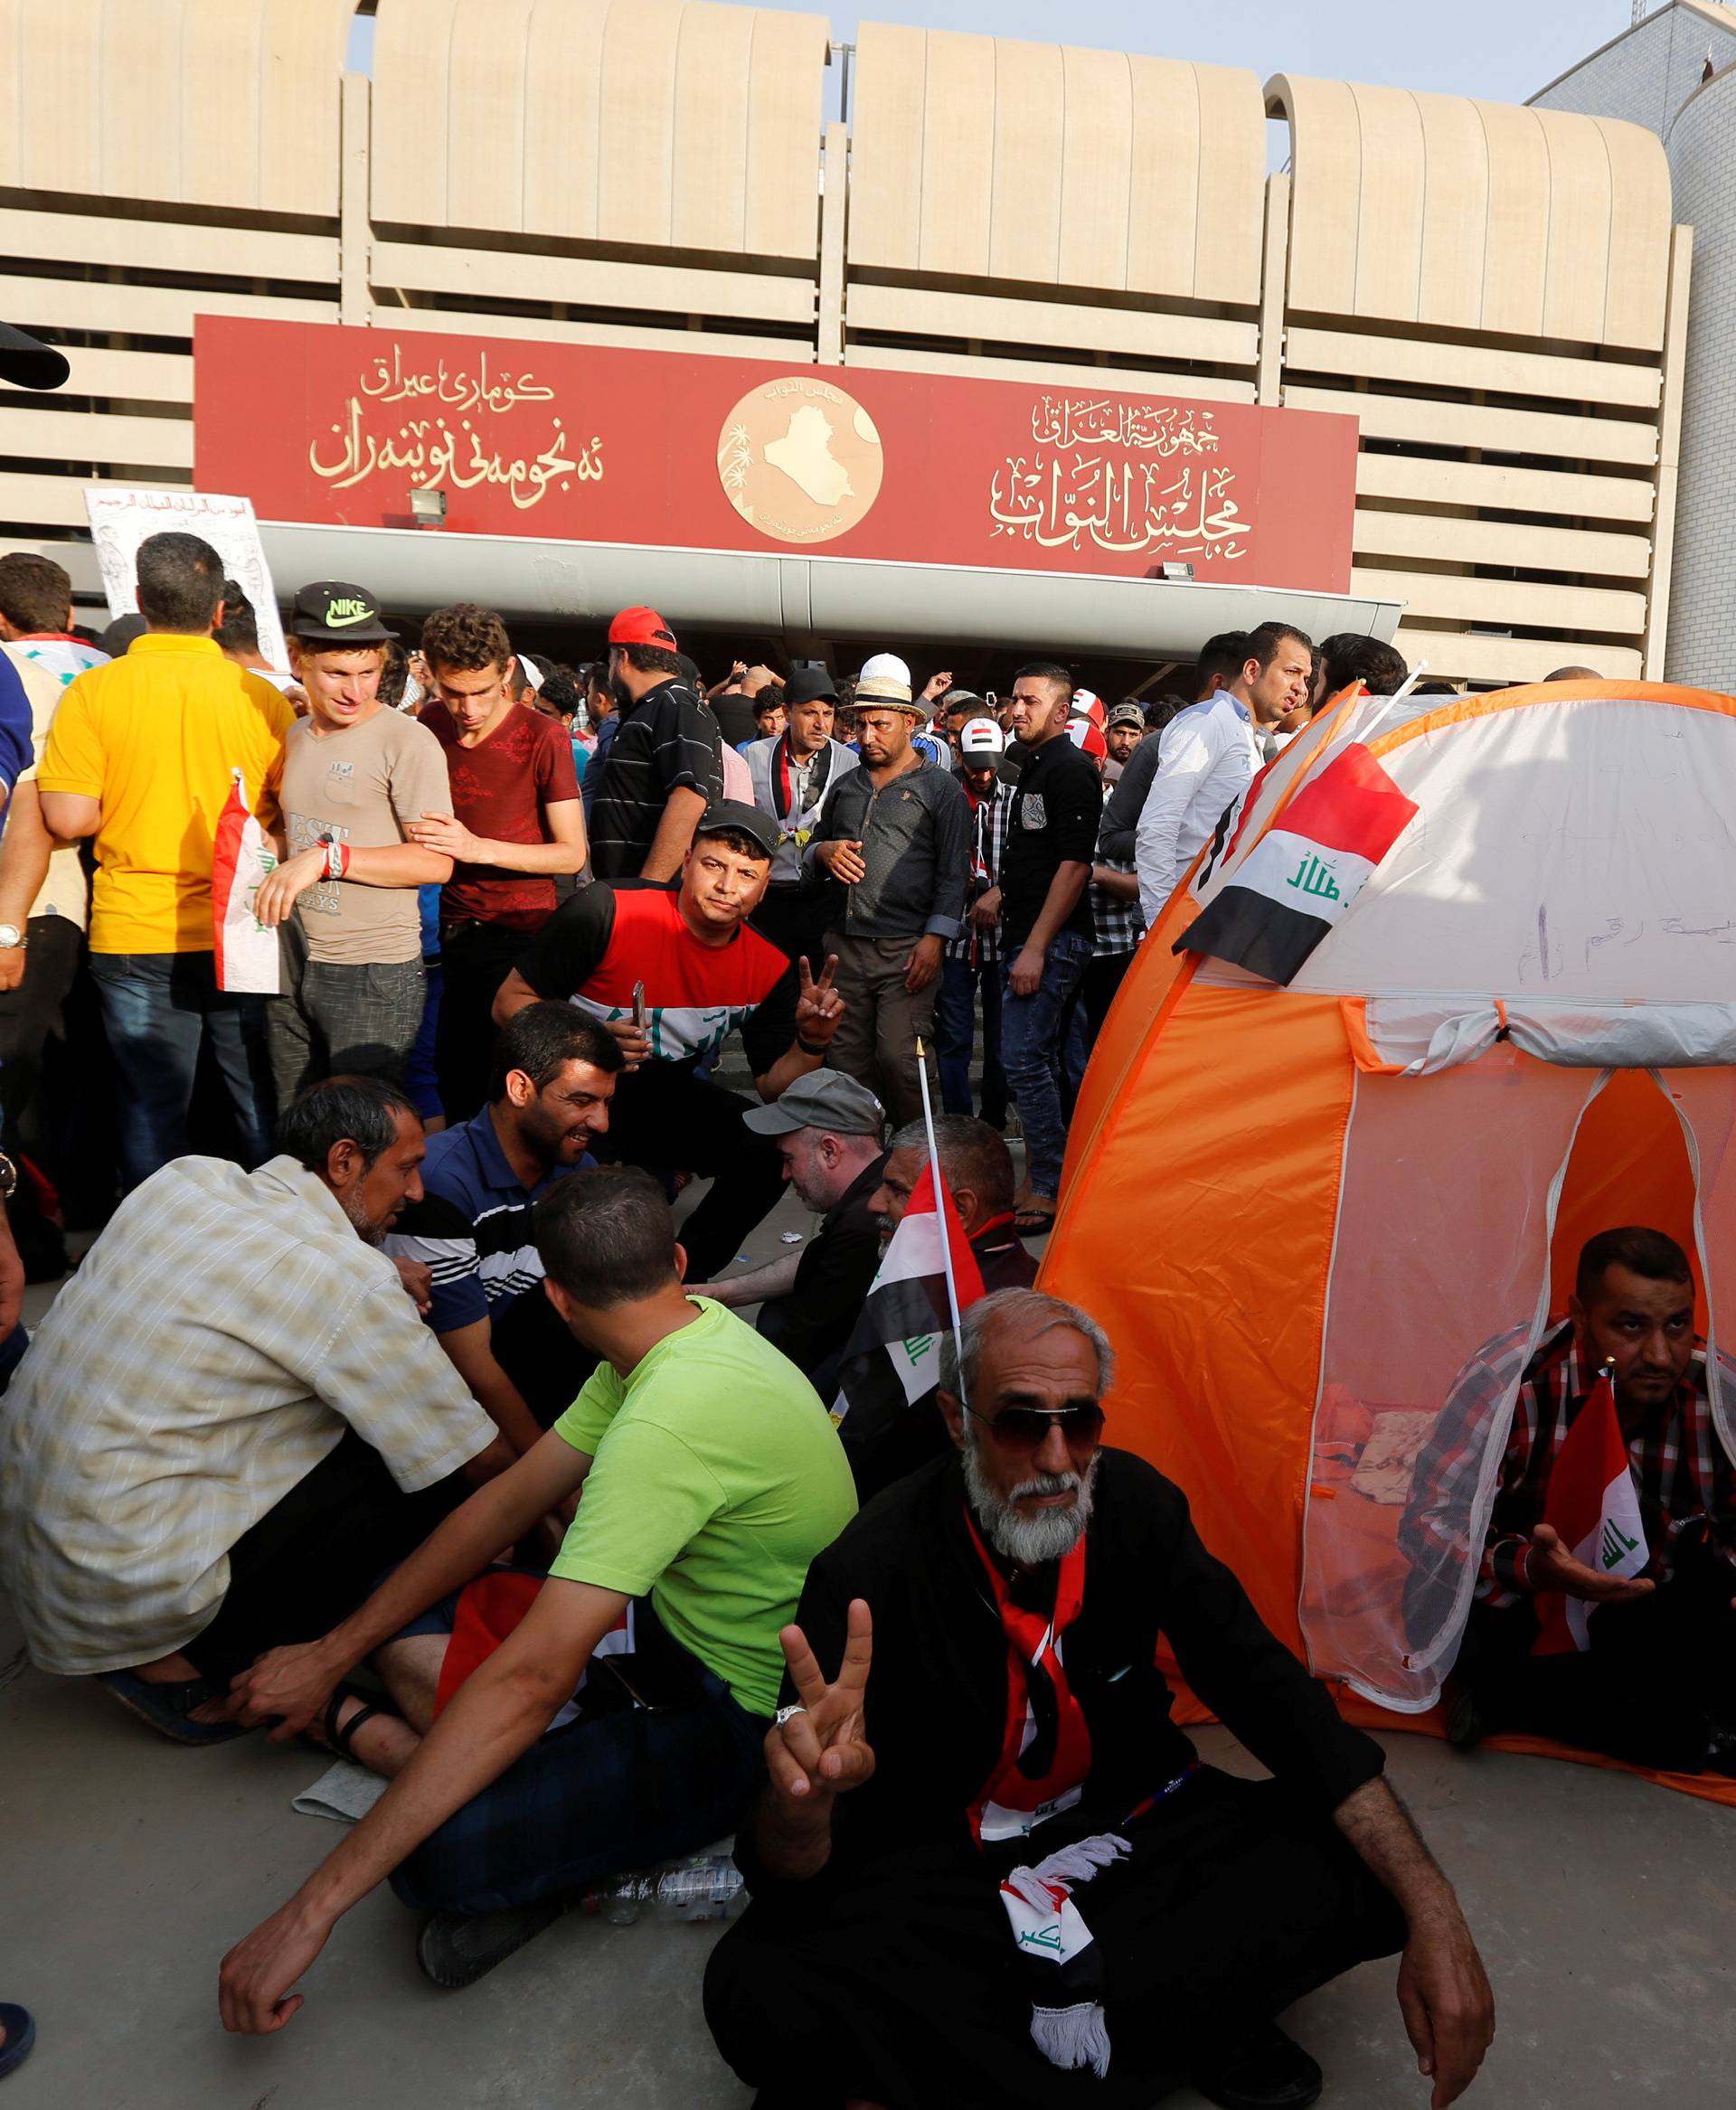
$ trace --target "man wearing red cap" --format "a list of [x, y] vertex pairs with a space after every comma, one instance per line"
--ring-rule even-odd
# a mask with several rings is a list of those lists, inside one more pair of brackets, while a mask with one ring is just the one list
[[618, 703], [618, 721], [590, 816], [592, 872], [603, 880], [639, 878], [666, 882], [676, 876], [700, 816], [722, 793], [721, 737], [716, 721], [684, 678], [674, 634], [655, 609], [634, 606], [618, 613], [609, 629], [609, 686]]

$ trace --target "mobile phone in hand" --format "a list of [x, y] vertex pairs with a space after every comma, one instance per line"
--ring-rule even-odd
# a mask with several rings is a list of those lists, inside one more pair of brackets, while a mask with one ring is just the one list
[[641, 979], [635, 984], [632, 994], [632, 1015], [636, 1029], [643, 1033], [646, 1025], [646, 986]]

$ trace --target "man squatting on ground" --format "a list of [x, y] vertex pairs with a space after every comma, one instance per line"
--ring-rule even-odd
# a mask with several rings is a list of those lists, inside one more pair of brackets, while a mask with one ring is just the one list
[[[932, 2105], [1037, 2110], [1076, 2102], [1140, 2110], [1190, 2078], [1221, 2106], [1301, 2105], [1318, 2095], [1319, 2069], [1271, 2021], [1285, 2006], [1361, 1961], [1403, 1951], [1397, 1986], [1405, 2024], [1439, 2110], [1469, 2085], [1493, 2033], [1493, 1995], [1454, 1893], [1381, 1775], [1382, 1756], [1264, 1627], [1234, 1577], [1202, 1546], [1179, 1489], [1130, 1453], [1099, 1446], [1112, 1356], [1103, 1331], [1082, 1311], [1030, 1290], [985, 1297], [964, 1314], [962, 1355], [945, 1342], [941, 1396], [954, 1452], [883, 1493], [812, 1566], [785, 1648], [785, 1702], [765, 1740], [770, 1783], [736, 1848], [755, 1900], [710, 1958], [705, 2011], [723, 2055], [768, 2110], [904, 2110]], [[1255, 1782], [1204, 1766], [1171, 1718], [1173, 1697], [1155, 1660], [1161, 1634], [1192, 1686], [1276, 1777]]]

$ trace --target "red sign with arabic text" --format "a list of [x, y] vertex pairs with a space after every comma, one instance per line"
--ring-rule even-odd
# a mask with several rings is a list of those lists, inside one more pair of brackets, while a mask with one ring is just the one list
[[194, 333], [196, 485], [250, 496], [260, 519], [381, 526], [410, 525], [412, 488], [444, 490], [448, 531], [603, 542], [824, 554], [896, 561], [1139, 576], [1167, 561], [1192, 563], [1196, 579], [1345, 592], [1350, 578], [1358, 427], [1352, 417], [1166, 398], [1137, 391], [765, 363], [522, 340], [200, 316]]

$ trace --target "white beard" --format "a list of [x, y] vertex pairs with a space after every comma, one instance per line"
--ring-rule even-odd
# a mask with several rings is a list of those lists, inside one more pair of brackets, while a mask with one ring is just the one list
[[[1065, 1557], [1084, 1533], [1092, 1512], [1095, 1479], [1100, 1453], [1095, 1455], [1084, 1474], [1039, 1474], [1017, 1485], [1007, 1498], [1000, 1496], [985, 1475], [977, 1454], [977, 1436], [973, 1427], [963, 1450], [962, 1462], [971, 1508], [992, 1545], [1005, 1559], [1022, 1567], [1034, 1567]], [[1057, 1493], [1077, 1489], [1077, 1498], [1072, 1506], [1024, 1517], [1013, 1506], [1021, 1496]]]

